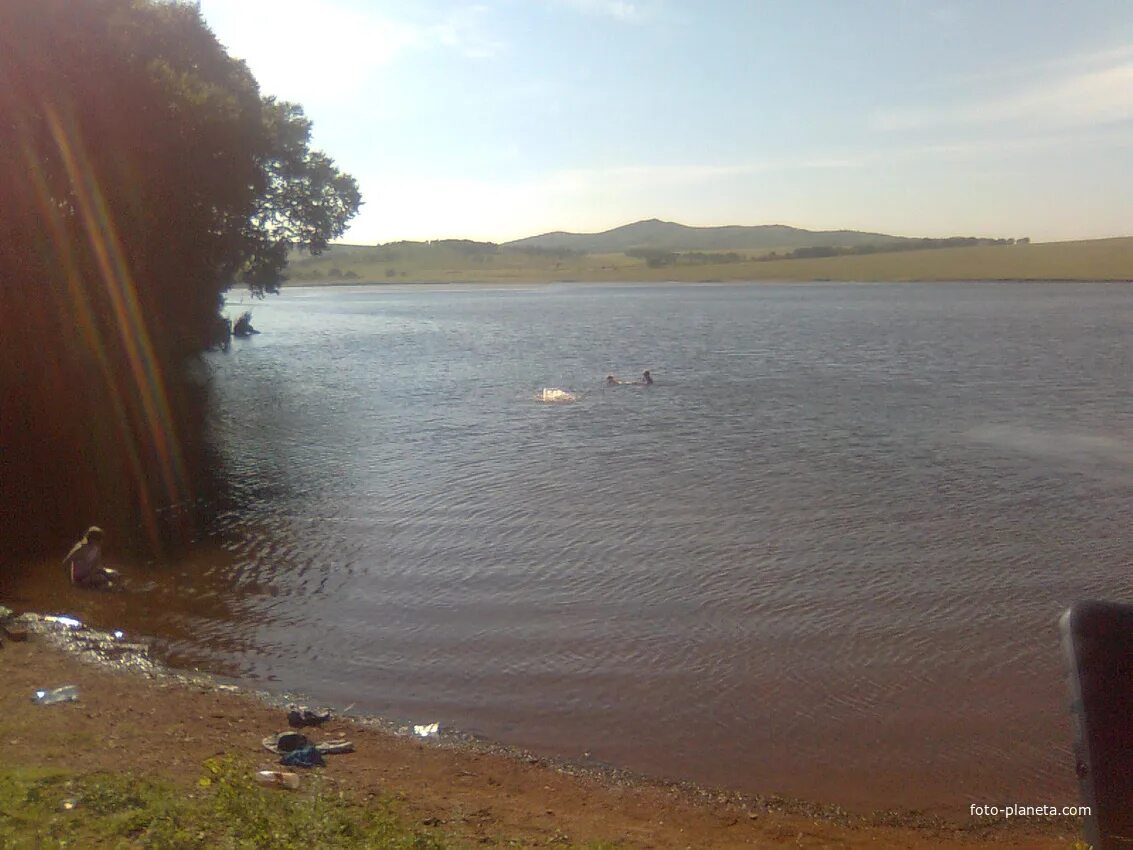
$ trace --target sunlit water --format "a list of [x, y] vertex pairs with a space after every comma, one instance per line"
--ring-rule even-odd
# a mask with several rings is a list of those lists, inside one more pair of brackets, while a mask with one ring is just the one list
[[[544, 752], [758, 792], [779, 792], [865, 807], [915, 806], [966, 811], [969, 803], [1065, 804], [1075, 801], [1056, 617], [1076, 597], [1128, 598], [1133, 585], [1132, 287], [1121, 285], [862, 285], [851, 285], [292, 289], [252, 307], [261, 335], [208, 358], [216, 397], [215, 432], [239, 504], [189, 562], [152, 569], [158, 589], [124, 599], [74, 598], [80, 614], [156, 633], [171, 659], [362, 711], [452, 726]], [[607, 373], [632, 382], [648, 367], [656, 385], [604, 387]], [[29, 577], [24, 596], [47, 592]]]

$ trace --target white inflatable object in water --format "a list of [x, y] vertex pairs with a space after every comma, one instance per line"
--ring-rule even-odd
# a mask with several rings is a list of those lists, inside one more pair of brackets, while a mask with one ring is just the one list
[[540, 395], [536, 398], [543, 402], [572, 402], [576, 400], [576, 396], [572, 393], [558, 388], [543, 388]]

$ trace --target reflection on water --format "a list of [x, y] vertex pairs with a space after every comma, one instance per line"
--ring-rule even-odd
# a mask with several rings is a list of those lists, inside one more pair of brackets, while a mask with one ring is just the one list
[[569, 403], [577, 400], [577, 396], [572, 392], [558, 388], [543, 388], [536, 396], [536, 400], [547, 403]]
[[[5, 578], [0, 594], [158, 636], [171, 659], [400, 718], [441, 722], [535, 749], [761, 792], [776, 791], [863, 806], [965, 806], [973, 800], [1073, 800], [1056, 617], [1073, 598], [1129, 596], [1133, 451], [1130, 404], [1130, 286], [1022, 285], [602, 287], [440, 291], [424, 288], [295, 289], [256, 308], [257, 336], [210, 360], [215, 396], [214, 434], [234, 498], [206, 539], [177, 564], [124, 567], [148, 592], [106, 598], [59, 590], [57, 564], [29, 564]], [[639, 374], [648, 367], [658, 380], [654, 388], [604, 387], [606, 374]], [[571, 392], [571, 404], [541, 404], [546, 387]]]

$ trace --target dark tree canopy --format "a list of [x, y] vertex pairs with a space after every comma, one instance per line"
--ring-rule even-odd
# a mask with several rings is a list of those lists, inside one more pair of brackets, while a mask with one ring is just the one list
[[299, 107], [263, 97], [245, 64], [230, 57], [205, 25], [195, 4], [149, 0], [4, 0], [0, 5], [0, 343], [4, 356], [0, 368], [0, 531], [26, 526], [29, 516], [56, 523], [95, 521], [111, 493], [120, 495], [114, 509], [141, 522], [163, 507], [192, 496], [195, 458], [190, 455], [203, 425], [184, 366], [213, 340], [225, 289], [240, 282], [257, 294], [276, 291], [291, 247], [317, 252], [342, 233], [361, 202], [356, 182], [310, 145], [310, 124]]

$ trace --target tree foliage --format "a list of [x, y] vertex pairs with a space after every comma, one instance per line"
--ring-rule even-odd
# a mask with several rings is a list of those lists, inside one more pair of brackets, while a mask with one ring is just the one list
[[361, 202], [356, 182], [310, 145], [310, 124], [300, 107], [263, 96], [247, 66], [229, 56], [204, 23], [196, 4], [158, 0], [5, 0], [0, 5], [0, 337], [6, 357], [0, 367], [0, 477], [5, 483], [0, 528], [38, 495], [48, 516], [90, 515], [110, 489], [127, 492], [132, 509], [143, 513], [190, 495], [193, 469], [185, 447], [202, 428], [182, 367], [212, 341], [225, 289], [240, 282], [257, 294], [276, 291], [291, 247], [318, 252], [343, 231]]
[[947, 238], [910, 238], [894, 243], [869, 243], [853, 246], [809, 246], [801, 247], [781, 255], [774, 252], [761, 258], [763, 260], [786, 259], [807, 259], [854, 255], [861, 255], [962, 247], [993, 246], [1006, 246], [1016, 244], [1016, 240], [1011, 238], [949, 237]]

